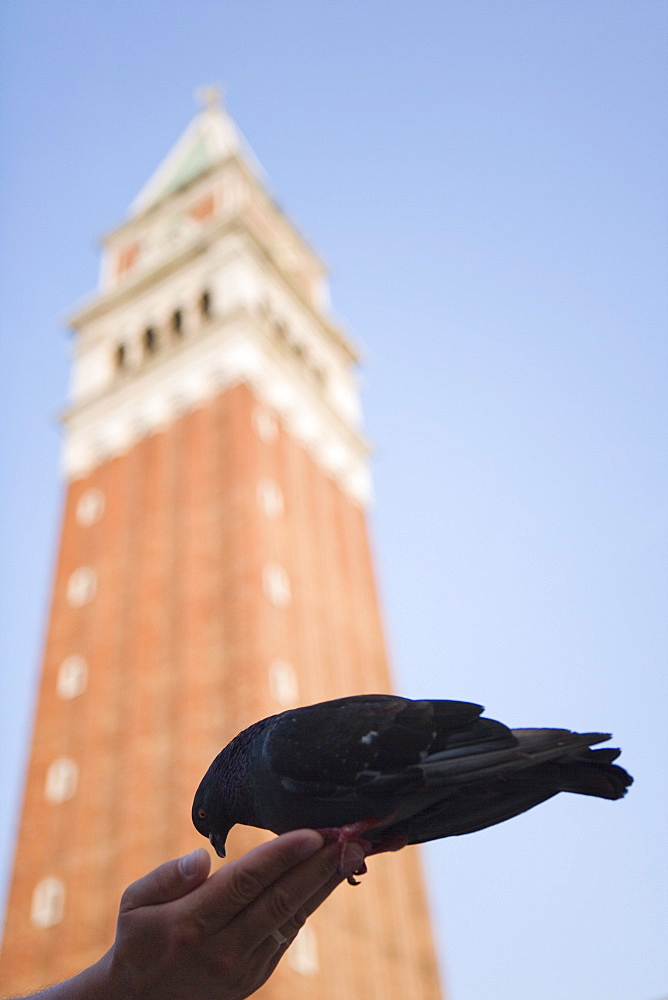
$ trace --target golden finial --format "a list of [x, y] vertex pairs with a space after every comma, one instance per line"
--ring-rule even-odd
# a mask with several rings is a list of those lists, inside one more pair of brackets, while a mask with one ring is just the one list
[[225, 95], [224, 88], [219, 84], [210, 84], [198, 88], [195, 94], [196, 100], [201, 103], [205, 110], [221, 109]]

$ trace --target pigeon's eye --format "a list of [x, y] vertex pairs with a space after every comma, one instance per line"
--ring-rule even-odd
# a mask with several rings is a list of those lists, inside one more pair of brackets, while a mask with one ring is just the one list
[[204, 820], [207, 818], [207, 813], [205, 809], [201, 807], [197, 809], [197, 814], [199, 819]]

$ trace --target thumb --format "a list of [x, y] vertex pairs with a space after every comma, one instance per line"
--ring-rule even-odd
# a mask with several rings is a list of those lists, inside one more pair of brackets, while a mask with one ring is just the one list
[[128, 886], [121, 899], [120, 909], [121, 913], [142, 907], [164, 903], [183, 897], [205, 881], [210, 871], [210, 856], [204, 848], [200, 848], [181, 858], [166, 862]]

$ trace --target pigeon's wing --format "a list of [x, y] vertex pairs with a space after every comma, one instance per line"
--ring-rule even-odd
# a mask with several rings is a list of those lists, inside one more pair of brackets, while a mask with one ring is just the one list
[[496, 722], [479, 718], [483, 706], [471, 703], [452, 701], [414, 701], [387, 695], [362, 695], [322, 703], [281, 713], [267, 733], [264, 745], [265, 759], [272, 772], [293, 788], [298, 784], [318, 794], [367, 783], [383, 785], [408, 777], [407, 771], [435, 752], [473, 753], [501, 740], [503, 745], [514, 745], [515, 739], [507, 728]]
[[444, 794], [403, 817], [390, 828], [393, 838], [405, 838], [408, 843], [418, 843], [448, 836], [470, 833], [510, 819], [563, 791], [614, 800], [623, 797], [633, 780], [624, 769], [614, 764], [620, 752], [617, 748], [590, 749], [590, 745], [609, 739], [609, 734], [594, 733], [582, 734], [556, 729], [544, 730], [514, 730], [517, 748], [458, 760], [442, 755], [424, 765], [426, 791], [433, 786], [432, 782], [442, 785]]

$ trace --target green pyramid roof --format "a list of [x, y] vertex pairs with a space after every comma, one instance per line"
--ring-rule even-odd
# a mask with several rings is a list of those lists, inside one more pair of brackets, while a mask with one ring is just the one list
[[258, 173], [262, 172], [251, 151], [244, 141], [232, 119], [221, 105], [217, 97], [212, 98], [210, 89], [207, 93], [207, 105], [193, 120], [143, 187], [130, 206], [131, 215], [142, 215], [179, 189], [205, 173], [232, 155], [242, 153], [246, 162]]

